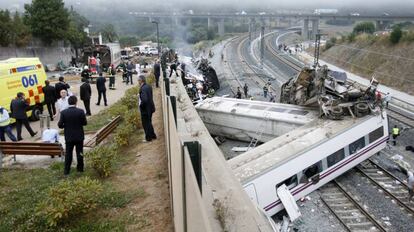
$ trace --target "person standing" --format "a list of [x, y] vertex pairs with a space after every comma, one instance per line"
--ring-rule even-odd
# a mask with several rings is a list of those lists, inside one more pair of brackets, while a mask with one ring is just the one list
[[156, 80], [156, 88], [160, 87], [159, 86], [159, 79], [161, 72], [160, 64], [158, 60], [157, 59], [153, 67], [154, 71], [154, 73]]
[[386, 107], [387, 109], [389, 104], [389, 103], [391, 100], [391, 96], [389, 92], [388, 91], [384, 98], [385, 103]]
[[101, 73], [101, 66], [100, 68], [101, 61], [99, 55], [99, 53], [96, 58], [96, 71], [97, 73]]
[[55, 115], [53, 116], [56, 118], [60, 112], [61, 112], [69, 107], [68, 101], [68, 97], [69, 98], [66, 90], [62, 89], [60, 92], [60, 97], [57, 101], [56, 103], [57, 107], [57, 111]]
[[85, 79], [90, 80], [90, 75], [89, 68], [86, 64], [84, 67], [84, 68], [81, 73], [81, 77]]
[[411, 202], [411, 200], [414, 196], [414, 176], [412, 172], [410, 171], [407, 172], [408, 177], [407, 177], [408, 193], [408, 202]]
[[400, 130], [395, 124], [394, 127], [392, 129], [393, 145], [396, 146], [396, 139], [400, 134]]
[[77, 101], [76, 96], [70, 96], [68, 100], [69, 107], [61, 112], [60, 118], [58, 123], [58, 127], [64, 130], [64, 134], [66, 146], [65, 150], [66, 150], [65, 158], [64, 171], [65, 176], [69, 175], [73, 157], [73, 150], [76, 146], [77, 164], [77, 172], [84, 172], [83, 152], [84, 134], [83, 126], [87, 125], [87, 121], [85, 113], [83, 110], [76, 107]]
[[5, 138], [5, 133], [6, 133], [10, 140], [13, 141], [18, 141], [12, 132], [12, 130], [10, 124], [10, 118], [7, 110], [4, 108], [0, 106], [0, 140], [2, 141], [6, 141]]
[[87, 117], [91, 115], [90, 106], [90, 101], [92, 93], [91, 88], [91, 87], [88, 80], [86, 79], [82, 79], [83, 84], [80, 87], [80, 98], [83, 102], [85, 107]]
[[64, 77], [62, 76], [59, 77], [59, 82], [55, 84], [56, 98], [57, 99], [59, 99], [61, 96], [61, 90], [66, 90], [67, 94], [68, 93], [68, 89], [70, 88], [69, 84], [68, 84], [64, 81]]
[[133, 85], [133, 76], [134, 66], [131, 61], [129, 61], [127, 67], [126, 65], [127, 71], [127, 77], [126, 84], [128, 85], [130, 81], [131, 85]]
[[16, 119], [16, 123], [17, 139], [18, 141], [23, 140], [22, 135], [21, 137], [22, 127], [23, 124], [32, 137], [33, 137], [39, 132], [34, 132], [30, 126], [26, 112], [29, 106], [25, 99], [25, 95], [21, 92], [19, 92], [18, 94], [17, 92], [17, 97], [11, 101], [11, 105], [10, 106], [12, 117]]
[[170, 67], [170, 72], [169, 77], [171, 77], [173, 72], [175, 71], [177, 78], [179, 76], [177, 70], [177, 65], [175, 62], [171, 64]]
[[150, 142], [152, 139], [156, 139], [157, 137], [154, 131], [152, 124], [152, 115], [155, 111], [155, 106], [153, 100], [152, 88], [147, 83], [146, 85], [146, 81], [145, 77], [146, 76], [140, 75], [138, 81], [140, 86], [139, 97], [139, 107], [141, 115], [141, 119], [145, 134], [145, 140], [142, 141], [145, 142]]
[[243, 87], [245, 98], [248, 98], [248, 87], [246, 82]]
[[242, 94], [240, 89], [241, 88], [237, 87], [236, 97], [237, 99], [241, 99]]
[[44, 92], [44, 102], [46, 105], [50, 116], [50, 120], [53, 121], [53, 117], [56, 113], [55, 103], [56, 101], [56, 92], [55, 87], [51, 86], [49, 81], [47, 79], [45, 82], [45, 87], [42, 88], [43, 94]]
[[98, 93], [98, 102], [95, 104], [99, 106], [101, 101], [102, 95], [104, 100], [104, 105], [107, 106], [106, 89], [106, 88], [105, 84], [106, 80], [102, 75], [102, 73], [100, 73], [99, 76], [96, 81], [96, 85]]
[[263, 90], [264, 98], [267, 98], [268, 89], [267, 85], [268, 84], [264, 85]]
[[113, 64], [112, 63], [108, 69], [109, 79], [109, 89], [111, 90], [115, 90], [115, 78], [116, 72], [115, 68]]

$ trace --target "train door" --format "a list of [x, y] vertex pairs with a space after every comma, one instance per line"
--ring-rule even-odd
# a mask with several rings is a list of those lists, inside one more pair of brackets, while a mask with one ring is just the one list
[[250, 184], [246, 186], [245, 185], [244, 189], [251, 200], [258, 205], [259, 204], [258, 202], [256, 190], [254, 184]]

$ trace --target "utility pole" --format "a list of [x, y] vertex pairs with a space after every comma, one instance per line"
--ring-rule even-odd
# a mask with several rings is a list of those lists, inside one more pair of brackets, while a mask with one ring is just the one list
[[325, 35], [323, 34], [319, 34], [319, 33], [315, 35], [315, 41], [314, 58], [314, 63], [313, 67], [316, 68], [318, 66], [319, 66], [320, 47], [320, 40], [322, 35]]
[[264, 38], [265, 28], [263, 24], [261, 27], [261, 37], [260, 48], [261, 54], [260, 58], [261, 68], [263, 68], [264, 52]]
[[160, 53], [161, 53], [160, 49], [159, 36], [159, 22], [155, 21], [152, 21], [152, 23], [156, 24], [157, 38], [157, 44], [158, 58], [160, 58]]

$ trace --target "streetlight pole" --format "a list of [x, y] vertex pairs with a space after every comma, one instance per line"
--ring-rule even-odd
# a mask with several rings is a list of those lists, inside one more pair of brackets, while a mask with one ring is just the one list
[[160, 58], [160, 54], [161, 50], [160, 52], [159, 36], [159, 22], [155, 21], [152, 21], [152, 23], [156, 24], [157, 34], [157, 46], [158, 54], [158, 58]]

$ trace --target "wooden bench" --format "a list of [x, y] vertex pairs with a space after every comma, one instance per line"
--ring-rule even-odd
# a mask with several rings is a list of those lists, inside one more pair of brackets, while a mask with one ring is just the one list
[[40, 155], [55, 156], [64, 156], [64, 149], [60, 143], [52, 143], [32, 142], [0, 142], [0, 167], [1, 169], [3, 155], [29, 155], [36, 156]]
[[93, 147], [97, 145], [103, 141], [107, 136], [115, 130], [121, 121], [121, 117], [122, 116], [118, 115], [107, 124], [94, 134], [89, 140], [84, 143], [84, 147]]

